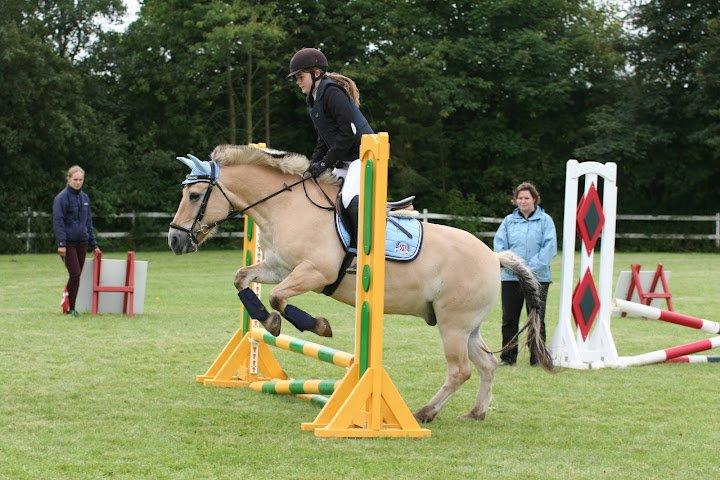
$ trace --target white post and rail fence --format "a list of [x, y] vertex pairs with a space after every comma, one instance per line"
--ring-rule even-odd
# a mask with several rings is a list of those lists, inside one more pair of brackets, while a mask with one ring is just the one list
[[[714, 222], [714, 233], [616, 233], [615, 237], [619, 239], [643, 239], [711, 241], [715, 243], [716, 248], [720, 248], [720, 212], [713, 215], [647, 215], [621, 214], [617, 215], [617, 221], [664, 222]], [[443, 222], [461, 221], [479, 224], [498, 224], [502, 223], [502, 218], [475, 216], [462, 216], [429, 212], [424, 208], [419, 214], [419, 218], [424, 222], [438, 221]], [[32, 240], [40, 236], [48, 236], [48, 233], [41, 234], [33, 231], [33, 220], [44, 222], [50, 222], [50, 214], [46, 212], [40, 212], [28, 210], [20, 214], [27, 217], [25, 232], [16, 234], [18, 238], [25, 240], [26, 252], [30, 252], [32, 248]], [[129, 219], [133, 227], [137, 219], [143, 218], [171, 220], [174, 214], [163, 212], [135, 212], [114, 214], [100, 217], [104, 219]], [[100, 231], [96, 230], [96, 236], [100, 239], [124, 238], [133, 234], [128, 231]], [[245, 235], [241, 231], [217, 232], [215, 237], [226, 238], [241, 238]], [[167, 236], [167, 230], [154, 232], [145, 232], [141, 236], [147, 238], [154, 237], [159, 238]], [[496, 229], [489, 231], [474, 232], [479, 238], [493, 238]]]

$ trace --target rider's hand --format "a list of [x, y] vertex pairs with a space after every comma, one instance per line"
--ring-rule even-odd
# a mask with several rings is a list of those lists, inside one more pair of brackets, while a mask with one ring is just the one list
[[102, 253], [101, 249], [97, 246], [95, 246], [93, 250], [94, 253], [97, 254], [102, 254]]
[[62, 246], [64, 247], [58, 247], [57, 250], [58, 255], [64, 259], [64, 258], [66, 255], [66, 247]]
[[318, 162], [312, 163], [309, 167], [307, 171], [313, 178], [318, 178], [322, 173], [328, 169], [328, 165], [323, 160]]

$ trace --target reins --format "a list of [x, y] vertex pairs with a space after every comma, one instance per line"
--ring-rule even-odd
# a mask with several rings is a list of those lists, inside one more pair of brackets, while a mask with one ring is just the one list
[[[316, 203], [311, 199], [307, 191], [306, 183], [303, 183], [303, 188], [307, 199], [316, 207], [327, 211], [331, 211], [335, 210], [335, 205], [328, 195], [325, 192], [317, 181], [317, 179], [313, 178], [314, 183], [316, 184], [329, 204], [331, 206], [327, 207], [323, 206]], [[312, 177], [307, 177], [310, 178]]]

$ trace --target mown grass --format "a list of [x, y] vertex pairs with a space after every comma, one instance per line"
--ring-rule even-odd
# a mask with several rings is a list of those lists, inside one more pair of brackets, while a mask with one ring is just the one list
[[[166, 252], [139, 253], [138, 258], [150, 261], [145, 314], [132, 320], [118, 315], [67, 317], [59, 314], [58, 301], [66, 272], [55, 255], [0, 256], [0, 479], [77, 478], [457, 478], [673, 478], [712, 479], [720, 477], [718, 408], [720, 388], [720, 365], [664, 365], [583, 372], [563, 370], [553, 376], [528, 366], [527, 352], [523, 352], [517, 366], [498, 370], [491, 412], [481, 424], [456, 419], [472, 406], [477, 386], [477, 375], [464, 385], [432, 424], [432, 438], [423, 440], [372, 439], [364, 440], [323, 440], [299, 429], [300, 422], [312, 420], [319, 409], [309, 403], [282, 397], [263, 396], [244, 389], [205, 388], [195, 383], [194, 376], [205, 371], [238, 324], [238, 303], [231, 282], [241, 256], [236, 252], [205, 251], [180, 258]], [[435, 329], [412, 317], [391, 316], [386, 319], [385, 366], [412, 410], [421, 407], [434, 393], [443, 380], [445, 364]], [[637, 261], [648, 267], [661, 260], [673, 272], [671, 282], [676, 310], [711, 319], [720, 319], [720, 257], [716, 254], [632, 254], [616, 254], [616, 272]], [[624, 318], [614, 322], [613, 331], [620, 354], [636, 354], [710, 336], [704, 333], [669, 325]], [[306, 294], [295, 303], [310, 312], [323, 312], [331, 321], [336, 336], [327, 345], [352, 350], [353, 310], [320, 295]], [[292, 377], [337, 378], [341, 372], [332, 366], [279, 350], [276, 354]], [[500, 310], [497, 306], [482, 329], [491, 346], [500, 347]], [[557, 320], [559, 283], [551, 286], [547, 318], [550, 339]]]

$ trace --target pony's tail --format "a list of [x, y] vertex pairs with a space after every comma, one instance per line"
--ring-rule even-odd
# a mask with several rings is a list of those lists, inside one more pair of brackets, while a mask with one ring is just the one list
[[338, 84], [345, 90], [354, 103], [358, 106], [360, 106], [360, 96], [358, 88], [353, 80], [341, 74], [333, 72], [329, 72], [326, 74], [329, 79]]
[[[501, 266], [511, 270], [517, 277], [528, 307], [529, 312], [527, 321], [518, 334], [527, 328], [527, 345], [540, 365], [547, 371], [553, 371], [552, 357], [541, 335], [541, 324], [540, 311], [542, 304], [540, 285], [532, 271], [520, 257], [510, 251], [505, 251], [497, 253]], [[517, 343], [517, 336], [508, 347]]]

